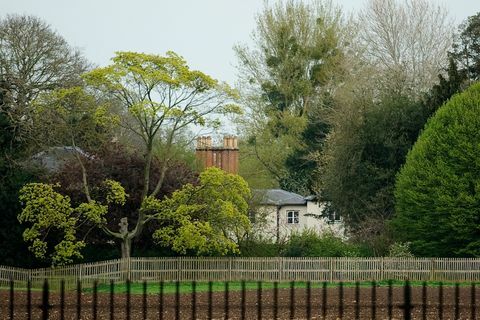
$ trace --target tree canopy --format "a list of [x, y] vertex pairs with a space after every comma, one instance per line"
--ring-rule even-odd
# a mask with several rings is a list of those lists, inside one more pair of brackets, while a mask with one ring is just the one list
[[426, 0], [369, 0], [359, 16], [359, 24], [360, 32], [359, 39], [364, 49], [362, 54], [366, 62], [375, 66], [378, 72], [375, 81], [380, 88], [392, 91], [396, 94], [418, 98], [430, 89], [437, 81], [437, 76], [447, 64], [447, 54], [452, 42], [452, 25], [448, 17], [448, 12], [441, 6]]
[[0, 72], [2, 76], [4, 93], [8, 96], [9, 102], [2, 107], [1, 111], [11, 119], [11, 124], [15, 130], [15, 138], [24, 142], [28, 140], [29, 130], [32, 124], [30, 117], [32, 110], [31, 103], [40, 93], [58, 88], [64, 88], [81, 84], [80, 75], [88, 69], [89, 65], [79, 50], [70, 47], [63, 37], [56, 32], [46, 23], [37, 17], [22, 15], [9, 15], [0, 22]]
[[[143, 200], [140, 210], [144, 218], [144, 223], [155, 220], [159, 223], [152, 237], [162, 245], [169, 246], [175, 251], [180, 253], [193, 252], [199, 255], [238, 253], [238, 241], [250, 228], [250, 222], [247, 215], [248, 206], [247, 202], [250, 197], [250, 191], [245, 181], [240, 176], [229, 174], [217, 168], [209, 168], [200, 174], [198, 185], [187, 184], [162, 201], [151, 196]], [[94, 228], [105, 229], [108, 222], [110, 207], [124, 205], [129, 196], [118, 182], [107, 179], [103, 182], [103, 196], [91, 201], [73, 205], [69, 196], [63, 195], [56, 191], [61, 186], [41, 183], [29, 183], [20, 190], [20, 199], [25, 206], [18, 217], [19, 221], [28, 225], [23, 234], [24, 238], [30, 245], [29, 249], [39, 258], [50, 258], [55, 266], [70, 263], [76, 258], [81, 258], [85, 242], [76, 232], [84, 223]], [[119, 234], [128, 234], [126, 218], [121, 218]]]
[[263, 12], [257, 16], [257, 27], [253, 36], [254, 44], [252, 48], [237, 46], [236, 50], [244, 88], [242, 92], [245, 104], [249, 107], [248, 117], [242, 125], [249, 129], [244, 139], [248, 142], [242, 150], [246, 158], [257, 158], [257, 167], [250, 170], [259, 171], [258, 167], [266, 169], [271, 177], [284, 189], [301, 193], [312, 193], [311, 180], [314, 164], [311, 155], [319, 149], [328, 128], [325, 124], [323, 111], [329, 108], [328, 99], [332, 90], [332, 84], [342, 76], [344, 56], [343, 50], [345, 34], [341, 11], [326, 0], [309, 3], [290, 1], [281, 1], [272, 6], [265, 6]]
[[[130, 257], [132, 240], [141, 235], [147, 223], [154, 220], [158, 222], [167, 211], [158, 212], [153, 216], [142, 209], [147, 202], [160, 201], [159, 196], [170, 168], [175, 165], [175, 151], [180, 149], [178, 145], [184, 137], [183, 132], [191, 126], [216, 127], [219, 123], [219, 116], [240, 111], [239, 107], [232, 103], [236, 95], [235, 91], [200, 71], [191, 70], [183, 58], [170, 51], [164, 56], [120, 51], [113, 59], [113, 64], [107, 67], [94, 69], [83, 76], [89, 86], [87, 90], [77, 87], [56, 90], [50, 93], [41, 95], [35, 100], [36, 110], [35, 115], [39, 118], [45, 116], [47, 120], [44, 127], [39, 127], [39, 137], [56, 136], [56, 144], [72, 144], [82, 178], [77, 181], [83, 188], [84, 200], [72, 204], [70, 198], [57, 192], [54, 186], [47, 184], [29, 184], [22, 189], [21, 194], [25, 206], [18, 219], [31, 225], [24, 234], [25, 241], [32, 241], [31, 248], [39, 258], [47, 256], [47, 242], [60, 242], [51, 252], [52, 261], [57, 264], [67, 263], [80, 256], [80, 251], [85, 245], [84, 240], [77, 240], [76, 233], [80, 225], [90, 225], [101, 230], [107, 235], [121, 241], [122, 257]], [[85, 154], [82, 149], [97, 150], [109, 141], [115, 141], [116, 124], [137, 135], [141, 143], [136, 148], [143, 153], [141, 191], [137, 207], [120, 219], [120, 225], [109, 223], [113, 212], [125, 212], [114, 208], [125, 205], [128, 196], [121, 184], [108, 177], [102, 182], [92, 185], [88, 162], [95, 161], [96, 154]], [[46, 242], [45, 237], [51, 227], [58, 229], [57, 238]], [[202, 228], [206, 226], [195, 223], [189, 226], [190, 231], [195, 227]], [[110, 108], [111, 104], [121, 105], [114, 113]], [[51, 206], [62, 208], [54, 215]], [[97, 91], [104, 95], [103, 100], [97, 98]], [[228, 249], [218, 249], [223, 252]]]
[[480, 256], [480, 184], [480, 164], [478, 160], [480, 135], [480, 84], [474, 84], [464, 92], [455, 96], [438, 110], [436, 114], [428, 121], [426, 127], [409, 153], [405, 164], [398, 175], [395, 189], [396, 215], [391, 223], [398, 240], [411, 242], [413, 253], [424, 256]]
[[480, 13], [478, 13], [469, 17], [460, 25], [459, 30], [454, 40], [453, 49], [450, 53], [451, 57], [453, 57], [459, 66], [459, 68], [465, 72], [465, 77], [471, 82], [480, 80]]

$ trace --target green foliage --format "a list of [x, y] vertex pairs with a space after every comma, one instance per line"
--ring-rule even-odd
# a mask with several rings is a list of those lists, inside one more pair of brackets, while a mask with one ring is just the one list
[[208, 119], [208, 115], [215, 113], [225, 114], [239, 111], [238, 105], [234, 107], [230, 100], [238, 97], [237, 93], [227, 85], [218, 81], [203, 73], [189, 68], [185, 60], [174, 52], [168, 51], [165, 56], [131, 52], [117, 52], [110, 66], [95, 69], [83, 75], [89, 85], [115, 97], [122, 102], [136, 121], [136, 127], [134, 132], [141, 136], [146, 142], [153, 141], [156, 134], [177, 130], [190, 124], [205, 126], [215, 123], [215, 119]]
[[33, 132], [35, 139], [41, 147], [48, 146], [77, 145], [81, 146], [85, 150], [97, 149], [111, 137], [112, 132], [119, 122], [119, 117], [111, 112], [111, 108], [109, 104], [100, 101], [80, 87], [73, 87], [65, 89], [59, 89], [46, 93], [41, 94], [33, 103], [34, 107], [33, 118], [36, 124]]
[[249, 152], [244, 155], [249, 158], [256, 158], [257, 162], [249, 159], [250, 168], [242, 168], [242, 173], [249, 177], [251, 172], [266, 170], [279, 186], [287, 190], [305, 194], [311, 194], [313, 182], [311, 178], [316, 166], [312, 156], [322, 148], [323, 140], [328, 129], [325, 118], [326, 111], [329, 107], [330, 90], [343, 75], [345, 29], [340, 10], [327, 1], [319, 1], [311, 3], [288, 1], [279, 2], [271, 6], [266, 5], [263, 11], [257, 18], [257, 28], [253, 34], [254, 45], [252, 49], [237, 46], [236, 50], [245, 87], [244, 100], [251, 110], [242, 124], [246, 129]]
[[456, 60], [451, 57], [449, 59], [449, 66], [447, 70], [447, 75], [441, 74], [439, 76], [439, 83], [435, 84], [425, 97], [423, 102], [425, 109], [431, 115], [442, 105], [455, 94], [459, 92], [463, 91], [464, 87], [465, 80], [465, 72], [459, 69]]
[[279, 243], [273, 242], [269, 239], [263, 239], [247, 238], [242, 240], [239, 244], [240, 256], [245, 257], [276, 257], [280, 256], [283, 245]]
[[[332, 201], [333, 209], [343, 216], [350, 229], [355, 231], [361, 229], [364, 220], [376, 219], [375, 225], [384, 226], [378, 222], [393, 215], [394, 207], [393, 193], [396, 174], [404, 162], [407, 153], [415, 141], [426, 119], [422, 106], [403, 96], [386, 96], [376, 102], [368, 100], [358, 108], [341, 110], [340, 117], [334, 131], [329, 137], [323, 158], [321, 175], [319, 179], [322, 184], [322, 193]], [[382, 231], [372, 229], [372, 223], [368, 222], [369, 233], [376, 234]]]
[[55, 229], [61, 233], [63, 238], [55, 247], [55, 251], [51, 256], [53, 264], [63, 264], [72, 262], [74, 257], [81, 258], [80, 251], [84, 246], [84, 242], [76, 240], [76, 225], [78, 221], [70, 204], [70, 199], [54, 191], [54, 186], [45, 184], [35, 183], [31, 183], [23, 187], [20, 191], [19, 200], [26, 205], [18, 217], [19, 223], [28, 223], [32, 226], [25, 229], [23, 236], [24, 240], [31, 243], [29, 248], [37, 258], [45, 258], [47, 253], [47, 247], [46, 236], [51, 229]]
[[410, 244], [409, 242], [402, 243], [396, 242], [391, 245], [390, 244], [388, 256], [391, 257], [408, 258], [412, 258], [415, 256], [411, 253]]
[[125, 204], [127, 197], [128, 199], [128, 194], [126, 194], [125, 190], [122, 185], [118, 182], [110, 179], [106, 179], [103, 184], [103, 185], [107, 192], [106, 195], [106, 203], [109, 204], [115, 204], [123, 206]]
[[475, 84], [463, 93], [455, 96], [447, 103], [430, 119], [415, 145], [409, 153], [405, 164], [398, 175], [395, 190], [396, 214], [392, 222], [392, 226], [398, 241], [411, 241], [412, 252], [416, 255], [425, 256], [480, 256], [480, 192], [480, 164], [478, 160], [480, 149], [480, 133], [478, 129], [480, 125], [480, 84]]
[[[121, 204], [125, 202], [127, 196], [122, 186], [111, 180], [105, 180], [105, 186], [110, 189], [107, 192], [106, 205], [94, 200], [80, 204], [76, 207], [72, 206], [70, 198], [59, 193], [55, 190], [59, 185], [39, 183], [30, 183], [21, 188], [19, 198], [24, 207], [18, 217], [19, 222], [29, 224], [23, 234], [24, 241], [30, 243], [29, 250], [34, 253], [35, 257], [43, 259], [51, 259], [53, 265], [63, 265], [73, 262], [75, 258], [82, 258], [81, 250], [86, 246], [85, 241], [76, 239], [77, 230], [81, 225], [86, 223], [94, 227], [102, 228], [107, 222], [105, 217], [108, 212], [108, 204], [116, 203]], [[54, 242], [58, 242], [53, 248], [49, 247]]]
[[312, 231], [308, 230], [298, 234], [293, 234], [286, 245], [283, 255], [289, 257], [349, 257], [360, 256], [360, 249], [354, 245], [348, 243], [341, 238], [329, 233], [324, 234], [320, 236]]
[[247, 214], [248, 206], [247, 201], [251, 195], [247, 184], [240, 176], [228, 174], [217, 168], [211, 167], [200, 174], [198, 185], [187, 184], [179, 190], [174, 192], [171, 196], [161, 201], [150, 197], [145, 200], [142, 205], [142, 210], [146, 213], [147, 219], [157, 219], [162, 226], [154, 232], [153, 238], [160, 244], [166, 246], [171, 246], [174, 251], [184, 254], [188, 251], [192, 251], [199, 255], [224, 255], [230, 253], [238, 253], [238, 241], [250, 228], [250, 223]]
[[480, 44], [479, 40], [480, 34], [480, 12], [474, 15], [469, 17], [460, 25], [458, 34], [456, 35], [452, 52], [450, 52], [450, 56], [455, 60], [467, 80], [471, 83], [480, 79]]

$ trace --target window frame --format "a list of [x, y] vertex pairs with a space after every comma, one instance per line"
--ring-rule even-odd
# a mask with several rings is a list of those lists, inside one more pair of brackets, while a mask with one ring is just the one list
[[327, 217], [327, 223], [330, 224], [340, 223], [342, 220], [341, 216], [338, 212], [334, 211], [333, 211], [329, 213]]
[[286, 212], [287, 224], [292, 225], [300, 224], [299, 223], [300, 214], [299, 210], [287, 210]]

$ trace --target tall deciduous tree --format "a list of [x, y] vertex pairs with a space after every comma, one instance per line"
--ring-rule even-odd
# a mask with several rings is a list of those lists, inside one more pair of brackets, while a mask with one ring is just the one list
[[0, 21], [0, 73], [8, 85], [9, 104], [2, 107], [1, 112], [7, 115], [10, 119], [15, 132], [15, 139], [25, 140], [29, 128], [32, 123], [30, 116], [32, 109], [31, 102], [37, 97], [39, 93], [57, 88], [77, 85], [81, 83], [80, 75], [87, 70], [88, 64], [79, 51], [69, 46], [65, 40], [46, 23], [37, 17], [22, 15], [10, 15]]
[[464, 72], [467, 80], [470, 83], [480, 80], [480, 13], [469, 17], [460, 25], [458, 34], [454, 37], [453, 49], [450, 53], [451, 57], [455, 60], [460, 70]]
[[416, 140], [427, 119], [453, 94], [462, 88], [463, 77], [452, 58], [446, 73], [448, 47], [451, 42], [451, 28], [445, 10], [424, 0], [393, 1], [370, 0], [361, 12], [359, 19], [359, 33], [352, 46], [357, 51], [357, 68], [352, 71], [334, 96], [336, 107], [330, 118], [332, 130], [327, 137], [325, 151], [319, 156], [319, 192], [332, 202], [332, 208], [343, 216], [353, 236], [369, 245], [376, 254], [384, 254], [387, 247], [386, 221], [394, 214], [394, 198], [393, 193], [396, 174], [403, 164], [407, 153]]
[[[134, 220], [124, 216], [118, 228], [111, 228], [107, 223], [107, 214], [112, 206], [124, 204], [128, 195], [119, 183], [111, 180], [105, 180], [103, 198], [97, 199], [90, 188], [86, 167], [82, 165], [82, 181], [86, 201], [75, 207], [70, 206], [70, 199], [57, 193], [52, 186], [42, 184], [26, 186], [22, 194], [26, 206], [20, 216], [21, 220], [33, 223], [34, 232], [27, 228], [26, 239], [33, 241], [32, 249], [40, 256], [45, 254], [46, 241], [42, 240], [47, 227], [55, 226], [60, 227], [64, 237], [54, 255], [54, 261], [58, 263], [69, 262], [71, 258], [80, 255], [79, 250], [84, 246], [75, 238], [75, 225], [82, 219], [90, 221], [110, 236], [121, 241], [123, 257], [130, 257], [132, 239], [137, 238], [142, 232], [147, 222], [162, 217], [162, 213], [143, 210], [145, 203], [152, 203], [158, 195], [162, 187], [173, 156], [176, 140], [182, 131], [190, 126], [216, 126], [219, 122], [218, 116], [239, 111], [239, 107], [231, 103], [236, 96], [235, 91], [200, 71], [190, 70], [184, 59], [173, 52], [169, 52], [164, 56], [126, 52], [118, 52], [110, 66], [96, 69], [84, 75], [85, 80], [95, 89], [117, 100], [123, 108], [119, 121], [122, 126], [139, 136], [143, 143], [144, 165], [142, 175], [141, 207], [137, 208]], [[154, 148], [160, 144], [163, 148], [159, 162], [159, 175], [152, 175], [152, 165], [155, 155]], [[109, 113], [98, 107], [95, 113], [97, 119], [103, 119]], [[62, 103], [57, 104], [63, 109], [68, 108], [69, 96], [60, 96]], [[81, 130], [84, 126], [74, 126], [79, 122], [75, 120], [66, 124]], [[62, 208], [57, 215], [50, 209], [54, 206]], [[104, 126], [109, 121], [97, 121]], [[38, 198], [44, 198], [43, 202], [37, 204]], [[79, 164], [82, 159], [78, 156]]]
[[[336, 79], [342, 76], [344, 28], [341, 12], [329, 2], [316, 1], [309, 3], [290, 1], [282, 1], [270, 7], [266, 6], [257, 19], [257, 28], [253, 34], [254, 45], [253, 49], [237, 46], [236, 51], [239, 61], [239, 67], [245, 87], [246, 104], [250, 107], [250, 116], [254, 120], [248, 120], [246, 125], [249, 129], [246, 140], [250, 142], [250, 152], [270, 173], [281, 186], [287, 189], [308, 194], [309, 181], [305, 181], [307, 186], [298, 189], [299, 185], [294, 185], [291, 173], [300, 171], [297, 168], [310, 165], [309, 152], [305, 150], [305, 140], [315, 141], [322, 140], [325, 128], [322, 124], [322, 114], [319, 110], [328, 108], [327, 98], [331, 95], [332, 85]], [[315, 132], [313, 137], [308, 134], [304, 135], [304, 130], [312, 124], [322, 132]], [[286, 166], [287, 160], [297, 166]], [[311, 176], [309, 171], [306, 176]]]
[[437, 81], [437, 76], [445, 66], [447, 61], [447, 52], [452, 42], [452, 25], [448, 18], [447, 10], [426, 0], [409, 0], [405, 1], [391, 0], [369, 0], [366, 7], [360, 14], [360, 38], [364, 43], [366, 61], [379, 68], [384, 77], [377, 77], [379, 86], [402, 95], [417, 97], [431, 88]]
[[413, 253], [424, 256], [480, 256], [480, 192], [480, 171], [478, 158], [480, 135], [478, 129], [480, 125], [480, 84], [474, 84], [464, 92], [455, 96], [439, 110], [428, 122], [424, 130], [408, 155], [404, 166], [397, 177], [395, 193], [396, 214], [392, 222], [396, 237], [401, 241], [410, 241]]

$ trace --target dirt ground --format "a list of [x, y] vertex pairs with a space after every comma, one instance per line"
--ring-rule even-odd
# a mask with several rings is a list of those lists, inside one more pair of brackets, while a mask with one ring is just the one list
[[[159, 295], [148, 295], [146, 301], [148, 306], [146, 315], [143, 314], [143, 295], [131, 295], [130, 317], [127, 317], [126, 294], [116, 294], [114, 298], [114, 313], [112, 318], [110, 312], [110, 294], [98, 294], [97, 319], [177, 319], [175, 310], [176, 298], [174, 294], [164, 295], [164, 303], [163, 318], [160, 315]], [[294, 308], [290, 308], [291, 294], [290, 289], [278, 289], [278, 307], [277, 311], [278, 319], [307, 319], [307, 294], [305, 289], [296, 289], [294, 293]], [[343, 311], [343, 317], [341, 317], [338, 288], [327, 288], [327, 298], [326, 319], [355, 319], [356, 311], [355, 288], [344, 288]], [[439, 289], [431, 287], [427, 292], [427, 319], [454, 319], [455, 310], [454, 287], [443, 287], [443, 311], [440, 315], [439, 304]], [[359, 303], [360, 309], [360, 319], [388, 319], [387, 296], [387, 287], [376, 288], [375, 317], [372, 312], [371, 293], [371, 288], [361, 288]], [[208, 293], [196, 293], [196, 308], [192, 311], [192, 294], [180, 294], [178, 319], [209, 319]], [[472, 319], [471, 312], [475, 311], [475, 319], [480, 319], [480, 294], [478, 289], [474, 300], [475, 308], [471, 308], [471, 292], [469, 287], [461, 287], [460, 291], [459, 308], [459, 319]], [[257, 290], [246, 291], [244, 319], [258, 319], [258, 300]], [[225, 294], [221, 292], [213, 292], [212, 297], [213, 304], [211, 309], [212, 319], [226, 319]], [[261, 297], [261, 319], [274, 319], [273, 290], [263, 290]], [[242, 319], [241, 292], [229, 292], [228, 319]], [[322, 289], [312, 289], [310, 306], [311, 314], [311, 319], [323, 319], [322, 298]], [[14, 298], [14, 319], [28, 319], [26, 311], [26, 292], [16, 292]], [[89, 293], [82, 293], [81, 319], [95, 319], [93, 305], [93, 295]], [[414, 307], [412, 313], [412, 319], [422, 319], [422, 287], [413, 287], [412, 292], [412, 303]], [[77, 319], [76, 292], [68, 292], [66, 295], [64, 319]], [[400, 307], [403, 303], [403, 288], [393, 288], [393, 319], [403, 319], [403, 311]], [[9, 291], [0, 291], [0, 319], [10, 319], [9, 306]], [[60, 312], [60, 301], [58, 293], [51, 293], [49, 319], [61, 319]], [[33, 292], [32, 297], [32, 319], [42, 319], [40, 310], [41, 292]]]

